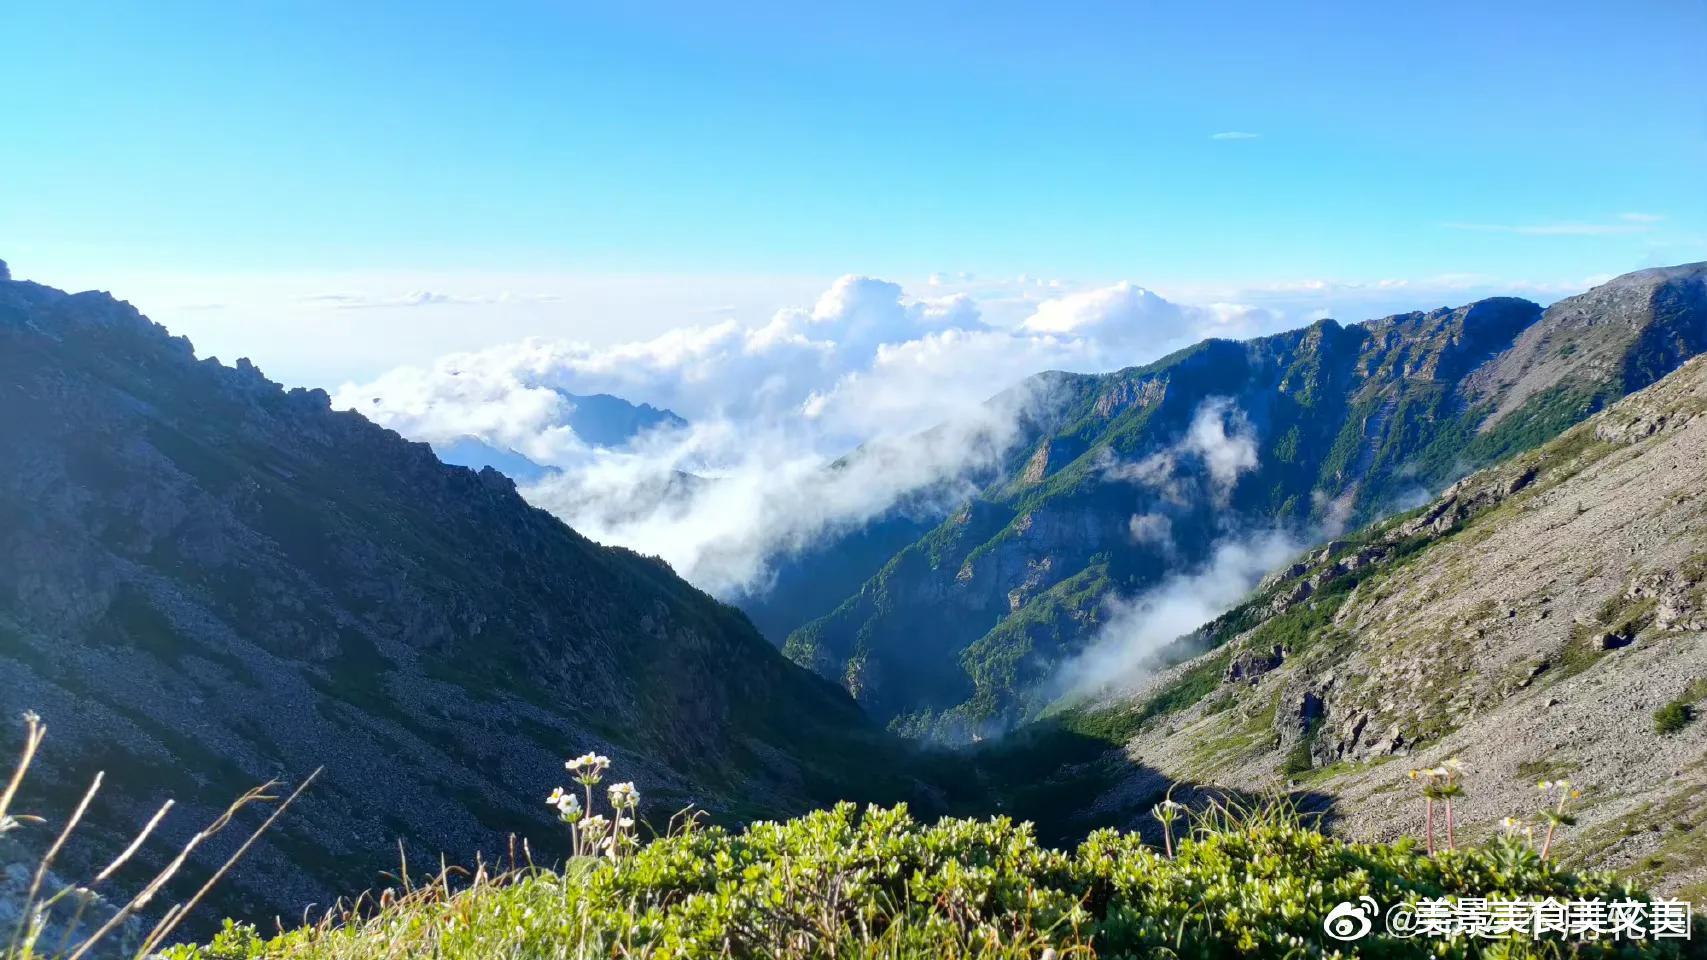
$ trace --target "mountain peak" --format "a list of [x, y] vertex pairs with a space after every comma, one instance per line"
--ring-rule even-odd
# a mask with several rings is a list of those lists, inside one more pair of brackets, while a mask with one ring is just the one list
[[567, 423], [582, 441], [599, 446], [622, 447], [643, 433], [657, 429], [678, 429], [687, 425], [687, 421], [669, 409], [655, 407], [648, 403], [637, 404], [610, 394], [577, 394], [559, 391], [571, 406]]

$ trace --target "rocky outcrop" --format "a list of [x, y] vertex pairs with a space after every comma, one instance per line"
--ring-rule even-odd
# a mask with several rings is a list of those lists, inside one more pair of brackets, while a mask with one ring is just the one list
[[1241, 682], [1254, 682], [1259, 678], [1277, 668], [1285, 661], [1285, 648], [1278, 646], [1273, 646], [1266, 649], [1256, 650], [1242, 650], [1230, 660], [1223, 676], [1224, 682], [1234, 683]]

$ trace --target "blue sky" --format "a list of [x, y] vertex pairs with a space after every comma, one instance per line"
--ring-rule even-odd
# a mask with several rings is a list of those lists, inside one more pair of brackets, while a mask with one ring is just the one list
[[[156, 309], [195, 329], [200, 297], [345, 279], [565, 278], [602, 290], [583, 314], [559, 307], [498, 325], [609, 340], [629, 328], [656, 332], [700, 309], [770, 310], [847, 271], [918, 281], [934, 272], [1061, 277], [1086, 284], [1120, 279], [1207, 295], [1331, 278], [1359, 282], [1475, 275], [1481, 281], [1564, 285], [1655, 263], [1707, 258], [1707, 5], [1691, 0], [1620, 3], [863, 3], [826, 11], [816, 4], [358, 3], [13, 3], [0, 10], [0, 86], [6, 93], [0, 155], [0, 252], [19, 274], [73, 286], [134, 284]], [[282, 299], [249, 334], [289, 322]], [[348, 372], [288, 361], [306, 380]]]

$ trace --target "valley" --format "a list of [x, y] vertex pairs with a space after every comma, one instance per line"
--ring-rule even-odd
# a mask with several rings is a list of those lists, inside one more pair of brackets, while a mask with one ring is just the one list
[[[1469, 771], [1462, 835], [1477, 842], [1531, 802], [1534, 780], [1570, 777], [1585, 795], [1570, 863], [1618, 870], [1663, 891], [1701, 892], [1699, 797], [1707, 794], [1706, 726], [1694, 721], [1706, 684], [1707, 360], [1707, 264], [1632, 274], [1546, 309], [1509, 299], [1343, 327], [1332, 322], [1245, 343], [1211, 341], [1146, 366], [1101, 376], [1053, 375], [1021, 442], [973, 498], [937, 521], [928, 498], [789, 560], [756, 617], [771, 635], [876, 569], [848, 600], [789, 634], [781, 654], [741, 612], [680, 581], [663, 561], [591, 542], [524, 500], [506, 475], [442, 464], [430, 449], [329, 405], [324, 392], [280, 388], [244, 359], [225, 367], [107, 295], [0, 282], [7, 463], [0, 475], [0, 663], [7, 709], [46, 715], [55, 747], [25, 801], [67, 804], [97, 768], [116, 784], [97, 803], [96, 849], [117, 844], [163, 796], [190, 816], [161, 830], [169, 841], [251, 784], [324, 770], [307, 800], [257, 846], [215, 904], [226, 915], [257, 917], [370, 884], [397, 857], [495, 858], [514, 834], [551, 857], [552, 822], [538, 802], [563, 754], [604, 750], [644, 782], [650, 819], [693, 805], [732, 825], [853, 800], [909, 802], [917, 813], [1012, 814], [1063, 845], [1108, 825], [1153, 839], [1158, 802], [1287, 796], [1339, 836], [1391, 842], [1421, 830], [1406, 767], [1461, 759]], [[1247, 562], [1280, 567], [1209, 622], [1130, 648], [1067, 691], [1047, 681], [1119, 625], [1120, 598], [1174, 582], [1248, 530], [1290, 530]], [[1435, 484], [1446, 491], [1396, 515], [1382, 516]]]

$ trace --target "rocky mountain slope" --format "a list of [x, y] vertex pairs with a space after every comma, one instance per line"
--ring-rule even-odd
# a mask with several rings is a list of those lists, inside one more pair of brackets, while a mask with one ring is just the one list
[[[733, 817], [788, 812], [846, 797], [894, 798], [910, 790], [898, 751], [841, 690], [784, 660], [738, 611], [701, 594], [655, 559], [596, 545], [523, 501], [500, 473], [445, 466], [428, 450], [349, 412], [333, 412], [324, 392], [280, 389], [246, 361], [225, 367], [104, 293], [73, 294], [0, 278], [0, 593], [0, 710], [38, 710], [51, 728], [43, 761], [51, 790], [25, 797], [26, 807], [61, 811], [98, 768], [109, 775], [90, 822], [103, 829], [85, 855], [104, 857], [169, 794], [180, 804], [155, 852], [203, 824], [242, 790], [273, 776], [295, 782], [320, 765], [327, 769], [307, 797], [249, 857], [218, 911], [265, 918], [368, 887], [396, 865], [399, 838], [415, 863], [466, 862], [513, 831], [531, 837], [540, 856], [556, 856], [562, 830], [541, 801], [571, 754], [604, 751], [648, 788], [648, 815], [665, 817], [691, 802]], [[204, 848], [221, 856], [236, 840]]]
[[1575, 863], [1619, 868], [1668, 890], [1707, 895], [1707, 643], [1707, 357], [1698, 359], [1539, 448], [1460, 481], [1429, 505], [1318, 549], [1268, 579], [1248, 601], [1155, 656], [1158, 675], [1095, 703], [1067, 709], [988, 752], [992, 770], [1030, 763], [1037, 783], [1013, 798], [1033, 810], [1041, 798], [1072, 797], [1063, 831], [1104, 823], [1140, 823], [1165, 789], [1299, 790], [1325, 810], [1334, 831], [1376, 840], [1421, 834], [1423, 808], [1406, 771], [1458, 758], [1467, 766], [1466, 794], [1457, 805], [1461, 836], [1476, 840], [1495, 832], [1505, 816], [1534, 816], [1538, 780], [1568, 778], [1581, 792], [1579, 825], [1567, 830], [1562, 850]]
[[1251, 342], [1208, 341], [1152, 364], [1103, 376], [1052, 375], [1060, 416], [1024, 443], [1017, 464], [960, 510], [888, 558], [877, 572], [830, 612], [793, 631], [784, 647], [791, 657], [841, 684], [879, 718], [908, 733], [962, 740], [1034, 715], [1058, 693], [1047, 683], [1063, 661], [1082, 651], [1107, 623], [1109, 597], [1135, 597], [1173, 572], [1203, 565], [1221, 543], [1267, 529], [1314, 540], [1422, 498], [1475, 468], [1537, 444], [1707, 348], [1707, 263], [1632, 273], [1546, 309], [1511, 297], [1346, 326], [1332, 321]]

